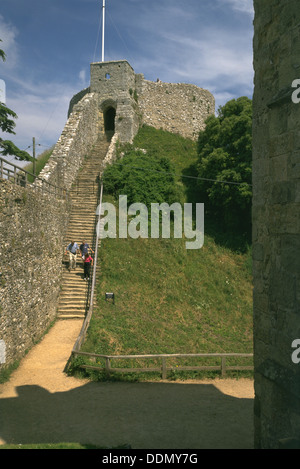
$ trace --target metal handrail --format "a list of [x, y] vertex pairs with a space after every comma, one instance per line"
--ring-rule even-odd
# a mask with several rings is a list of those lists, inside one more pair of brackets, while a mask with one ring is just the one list
[[[21, 167], [12, 163], [1, 157], [0, 158], [0, 178], [3, 179], [3, 176], [7, 176], [8, 178], [13, 177], [15, 185], [18, 182], [18, 178], [21, 184], [23, 182], [26, 186], [28, 182], [28, 176], [34, 177], [34, 184], [37, 180], [42, 182], [42, 191], [45, 191], [49, 193], [54, 193], [44, 188], [44, 183], [51, 188], [55, 189], [55, 195], [57, 190], [59, 194], [63, 197], [66, 193], [65, 189], [49, 182], [35, 175]], [[24, 179], [20, 179], [20, 173], [17, 173], [17, 170], [24, 174], [21, 175], [26, 177]], [[8, 168], [3, 165], [7, 164], [13, 167], [13, 169]], [[39, 188], [39, 186], [35, 185], [34, 188]], [[9, 174], [12, 173], [12, 175]]]
[[[96, 231], [96, 239], [95, 252], [93, 269], [92, 282], [91, 290], [90, 305], [89, 310], [90, 314], [92, 314], [93, 306], [94, 293], [95, 289], [96, 273], [98, 254], [99, 239], [98, 234]], [[98, 222], [96, 226], [96, 230], [98, 225], [99, 227], [100, 225], [101, 211], [102, 206], [103, 188], [103, 182], [101, 181], [100, 195], [99, 206]]]

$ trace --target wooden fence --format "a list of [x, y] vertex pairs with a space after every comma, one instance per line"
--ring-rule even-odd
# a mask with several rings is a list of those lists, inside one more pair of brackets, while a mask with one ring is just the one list
[[[138, 355], [103, 355], [84, 352], [73, 351], [73, 357], [78, 356], [82, 356], [88, 358], [93, 361], [100, 360], [105, 361], [104, 366], [98, 365], [88, 365], [84, 364], [80, 365], [80, 368], [100, 371], [104, 371], [109, 375], [112, 373], [129, 373], [152, 372], [157, 372], [161, 373], [162, 379], [167, 379], [167, 372], [172, 371], [220, 371], [222, 377], [225, 377], [227, 371], [253, 370], [253, 365], [228, 365], [226, 361], [227, 359], [238, 358], [249, 358], [253, 359], [253, 353], [208, 353], [186, 354], [160, 354]], [[220, 365], [185, 366], [167, 366], [167, 361], [171, 359], [181, 359], [183, 358], [206, 358], [210, 359], [215, 358], [220, 359]], [[136, 360], [138, 359], [147, 360], [151, 359], [161, 361], [161, 366], [152, 366], [140, 368], [126, 368], [112, 367], [112, 360]]]

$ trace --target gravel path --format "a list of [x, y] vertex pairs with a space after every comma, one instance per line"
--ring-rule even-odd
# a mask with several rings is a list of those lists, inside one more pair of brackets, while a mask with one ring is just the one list
[[63, 371], [82, 325], [81, 320], [58, 321], [40, 343], [34, 347], [22, 361], [20, 366], [12, 375], [10, 381], [0, 386], [0, 444], [11, 443], [23, 444], [30, 443], [77, 442], [112, 447], [127, 444], [134, 449], [184, 449], [253, 448], [253, 406], [254, 390], [253, 381], [248, 379], [232, 380], [228, 379], [178, 382], [120, 383], [95, 383], [66, 376]]

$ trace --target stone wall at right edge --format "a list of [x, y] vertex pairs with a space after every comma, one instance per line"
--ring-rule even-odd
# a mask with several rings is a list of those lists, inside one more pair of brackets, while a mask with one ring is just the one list
[[254, 332], [255, 400], [254, 413], [255, 447], [265, 449], [288, 447], [300, 447], [300, 365], [295, 358], [300, 355], [292, 346], [293, 342], [300, 337], [300, 104], [292, 102], [292, 81], [300, 78], [300, 11], [298, 0], [254, 0], [255, 11], [254, 30], [254, 55], [255, 87], [253, 99], [253, 242]]

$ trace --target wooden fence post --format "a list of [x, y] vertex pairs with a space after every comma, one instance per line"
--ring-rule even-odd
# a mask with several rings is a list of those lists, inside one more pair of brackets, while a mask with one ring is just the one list
[[222, 378], [225, 377], [226, 373], [226, 357], [224, 356], [222, 357], [221, 358], [221, 374]]
[[167, 379], [167, 375], [166, 362], [166, 357], [162, 357], [162, 379]]
[[110, 375], [111, 371], [110, 359], [107, 357], [106, 356], [105, 363], [105, 369], [108, 375]]

